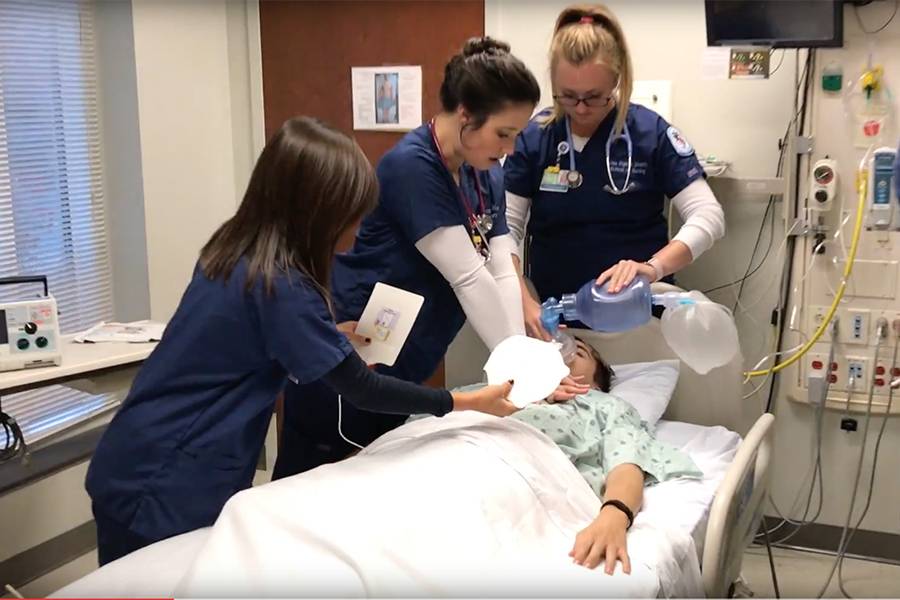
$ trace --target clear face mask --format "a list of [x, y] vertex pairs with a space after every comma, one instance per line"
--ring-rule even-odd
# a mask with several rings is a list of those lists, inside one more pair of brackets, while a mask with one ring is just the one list
[[557, 344], [564, 363], [568, 366], [574, 361], [577, 351], [576, 339], [559, 326], [560, 314], [547, 311], [543, 311], [541, 317], [543, 326], [552, 337], [553, 342]]

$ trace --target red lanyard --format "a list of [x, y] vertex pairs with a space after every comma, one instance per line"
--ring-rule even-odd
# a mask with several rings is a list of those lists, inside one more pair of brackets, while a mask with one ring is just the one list
[[[469, 219], [470, 227], [474, 228], [477, 221], [476, 215], [474, 212], [463, 191], [462, 176], [466, 173], [464, 168], [460, 170], [460, 185], [455, 186], [460, 201]], [[446, 159], [435, 131], [434, 118], [429, 123], [429, 130], [434, 144], [443, 163], [452, 177], [452, 172]], [[483, 193], [476, 172], [473, 178], [475, 187], [479, 202], [480, 214], [484, 215], [486, 211]]]

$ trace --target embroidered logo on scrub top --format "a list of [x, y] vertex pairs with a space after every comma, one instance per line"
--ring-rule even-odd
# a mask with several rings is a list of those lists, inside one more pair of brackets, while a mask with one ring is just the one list
[[[617, 174], [623, 174], [628, 172], [628, 160], [610, 160], [610, 170]], [[632, 174], [640, 176], [646, 175], [649, 163], [645, 161], [634, 160], [632, 164]]]
[[666, 131], [666, 134], [675, 151], [678, 155], [686, 157], [694, 153], [694, 150], [692, 146], [678, 129], [671, 125]]

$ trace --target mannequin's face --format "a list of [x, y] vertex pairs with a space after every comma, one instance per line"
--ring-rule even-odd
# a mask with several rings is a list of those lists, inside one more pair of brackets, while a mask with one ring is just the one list
[[574, 356], [568, 364], [571, 376], [576, 377], [581, 376], [581, 382], [595, 388], [597, 387], [596, 380], [596, 374], [599, 366], [590, 348], [582, 341], [576, 339], [576, 352]]

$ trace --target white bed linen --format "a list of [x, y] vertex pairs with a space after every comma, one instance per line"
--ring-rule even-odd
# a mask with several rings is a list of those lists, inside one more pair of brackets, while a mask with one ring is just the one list
[[[645, 505], [628, 537], [634, 574], [609, 576], [572, 565], [567, 555], [575, 532], [592, 519], [600, 503], [580, 476], [549, 439], [521, 422], [456, 412], [443, 418], [418, 420], [382, 437], [359, 457], [239, 494], [228, 504], [216, 526], [160, 542], [104, 567], [55, 594], [60, 597], [165, 596], [185, 597], [340, 596], [387, 595], [656, 597], [702, 595], [695, 537], [702, 536], [713, 495], [741, 439], [726, 429], [660, 421], [656, 434], [662, 440], [687, 450], [706, 475], [702, 481], [675, 480], [646, 489]], [[434, 539], [435, 522], [441, 538]]]

